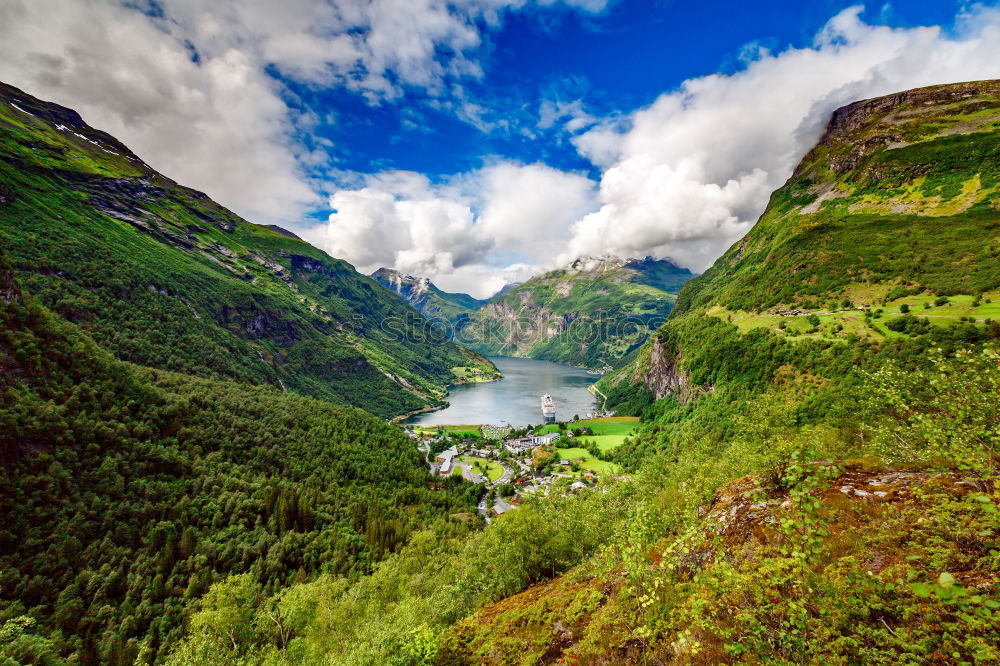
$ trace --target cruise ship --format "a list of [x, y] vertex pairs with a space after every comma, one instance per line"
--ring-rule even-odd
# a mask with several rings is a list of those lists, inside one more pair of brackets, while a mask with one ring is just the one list
[[555, 422], [556, 415], [554, 403], [550, 395], [546, 394], [541, 397], [541, 409], [545, 423], [550, 423]]

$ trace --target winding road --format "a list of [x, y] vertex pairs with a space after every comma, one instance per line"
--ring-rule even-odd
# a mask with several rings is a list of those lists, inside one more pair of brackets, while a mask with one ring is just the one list
[[[478, 513], [483, 517], [488, 526], [491, 521], [487, 500], [488, 491], [512, 480], [516, 475], [516, 470], [506, 462], [501, 460], [496, 461], [504, 469], [503, 474], [493, 484], [486, 484], [478, 503], [477, 508]], [[433, 474], [433, 463], [430, 456], [430, 444], [419, 440], [416, 445], [418, 451], [424, 454], [425, 461]], [[472, 473], [468, 464], [456, 459], [455, 464], [461, 467], [463, 478], [468, 481], [472, 481]], [[498, 499], [500, 506], [509, 508], [510, 505], [503, 500]]]

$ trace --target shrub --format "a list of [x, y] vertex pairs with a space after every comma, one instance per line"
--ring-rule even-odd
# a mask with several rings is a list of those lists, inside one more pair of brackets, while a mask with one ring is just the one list
[[990, 349], [958, 351], [953, 358], [945, 358], [940, 352], [931, 356], [931, 368], [913, 371], [897, 365], [889, 365], [869, 375], [867, 390], [869, 410], [885, 416], [872, 419], [870, 428], [877, 450], [888, 458], [924, 461], [945, 461], [960, 468], [993, 476], [1000, 467], [996, 451], [1000, 442], [1000, 403], [995, 399], [1000, 391], [1000, 353]]

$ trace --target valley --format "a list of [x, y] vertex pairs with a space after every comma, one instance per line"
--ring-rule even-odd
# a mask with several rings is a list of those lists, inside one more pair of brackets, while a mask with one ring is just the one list
[[[152, 168], [122, 143], [70, 109], [0, 83], [0, 662], [14, 664], [441, 664], [987, 664], [1000, 662], [1000, 204], [1000, 81], [940, 84], [857, 101], [837, 109], [753, 226], [699, 275], [667, 258], [579, 257], [484, 299], [438, 289], [431, 280], [384, 267], [368, 276], [278, 225], [256, 225]], [[424, 198], [409, 201], [375, 192], [378, 179], [339, 201], [398, 216], [415, 212], [464, 230], [460, 209], [430, 200], [449, 188], [405, 174], [393, 176]], [[452, 254], [412, 265], [464, 266]]]
[[403, 422], [423, 427], [450, 426], [461, 423], [482, 423], [520, 427], [543, 421], [539, 403], [541, 395], [550, 394], [555, 401], [557, 418], [564, 420], [594, 412], [597, 408], [594, 396], [589, 389], [598, 378], [578, 368], [546, 361], [505, 357], [488, 357], [503, 375], [502, 380], [486, 383], [472, 383], [453, 387], [448, 397], [448, 406], [443, 409], [414, 416]]
[[424, 315], [437, 322], [450, 338], [471, 349], [489, 356], [509, 356], [553, 361], [602, 372], [618, 366], [647, 339], [651, 331], [668, 315], [681, 287], [694, 274], [668, 260], [650, 258], [630, 259], [609, 256], [579, 258], [568, 266], [535, 276], [522, 283], [507, 286], [488, 300], [478, 300], [464, 294], [444, 293], [427, 280], [380, 268], [373, 275], [380, 283], [396, 291]]

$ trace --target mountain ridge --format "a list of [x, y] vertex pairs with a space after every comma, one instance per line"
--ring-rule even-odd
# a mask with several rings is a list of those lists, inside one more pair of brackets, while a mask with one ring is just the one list
[[363, 405], [384, 418], [443, 405], [447, 385], [464, 382], [469, 374], [498, 376], [494, 367], [482, 357], [450, 343], [426, 337], [424, 320], [374, 281], [285, 231], [251, 224], [197, 192], [159, 174], [112, 136], [88, 126], [76, 112], [35, 98], [4, 83], [0, 87], [0, 175], [5, 186], [0, 218], [10, 260], [22, 284], [58, 314], [78, 323], [121, 359], [164, 369], [280, 387], [340, 403]]
[[[769, 206], [756, 225], [705, 272], [682, 289], [672, 316], [631, 366], [602, 381], [601, 389], [612, 393], [627, 384], [649, 392], [641, 403], [675, 394], [689, 397], [718, 383], [690, 371], [700, 363], [691, 356], [700, 344], [681, 342], [704, 324], [734, 322], [741, 336], [750, 333], [752, 325], [794, 341], [843, 345], [853, 338], [872, 345], [882, 340], [902, 342], [931, 332], [940, 340], [949, 330], [932, 324], [962, 324], [964, 319], [981, 311], [980, 323], [993, 312], [983, 302], [1000, 284], [994, 261], [1000, 254], [1000, 234], [996, 233], [1000, 173], [992, 166], [1000, 162], [997, 136], [1000, 125], [1000, 81], [983, 81], [927, 87], [854, 103], [834, 112], [821, 139], [803, 158], [787, 182], [772, 195]], [[895, 321], [880, 313], [889, 308], [911, 318]], [[984, 331], [952, 332], [975, 340]], [[633, 391], [627, 409], [634, 412], [638, 394]], [[888, 324], [909, 329], [912, 334], [888, 328]], [[906, 245], [897, 242], [901, 234], [910, 239]], [[817, 326], [806, 323], [815, 314]]]
[[581, 257], [564, 266], [533, 277], [502, 294], [491, 299], [466, 321], [456, 335], [463, 344], [481, 353], [536, 358], [599, 370], [617, 366], [644, 342], [649, 333], [667, 317], [680, 287], [694, 274], [666, 259], [605, 257]]

